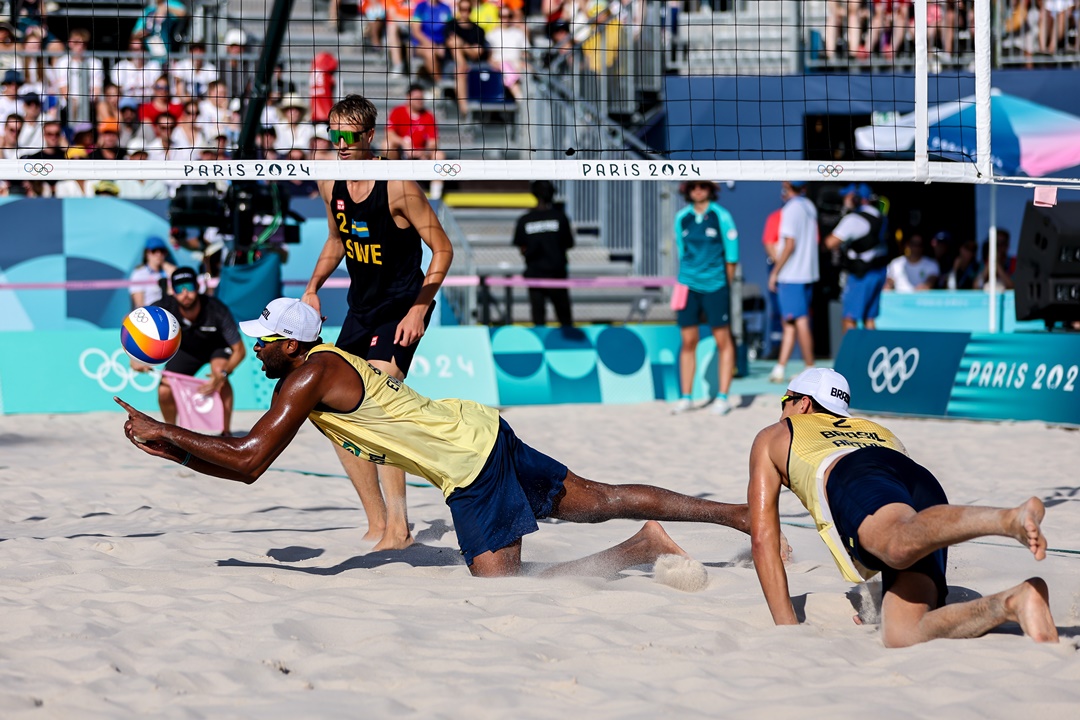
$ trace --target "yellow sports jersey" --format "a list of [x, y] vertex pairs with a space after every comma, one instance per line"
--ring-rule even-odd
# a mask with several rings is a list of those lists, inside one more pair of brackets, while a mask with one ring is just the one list
[[888, 429], [871, 421], [858, 418], [849, 418], [820, 414], [794, 415], [787, 419], [792, 437], [787, 470], [790, 488], [810, 513], [821, 537], [828, 547], [838, 567], [846, 579], [852, 582], [860, 582], [876, 573], [854, 562], [842, 545], [827, 504], [822, 502], [825, 472], [837, 458], [864, 447], [887, 447], [907, 455], [904, 446]]
[[432, 400], [421, 395], [398, 380], [371, 366], [367, 361], [328, 344], [321, 344], [308, 353], [331, 352], [338, 354], [355, 368], [364, 385], [364, 397], [358, 408], [346, 413], [317, 408], [308, 417], [327, 437], [353, 454], [378, 464], [389, 464], [426, 479], [448, 496], [455, 489], [468, 486], [481, 471], [495, 443], [499, 426], [499, 415], [496, 409], [472, 401], [456, 399]]

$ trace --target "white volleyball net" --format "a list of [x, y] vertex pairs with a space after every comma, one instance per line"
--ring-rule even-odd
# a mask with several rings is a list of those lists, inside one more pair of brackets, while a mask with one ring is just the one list
[[[43, 18], [17, 14], [3, 52], [5, 120], [14, 130], [5, 140], [0, 172], [16, 193], [39, 181], [153, 179], [182, 182], [348, 178], [439, 180], [672, 180], [697, 178], [980, 182], [993, 176], [989, 150], [991, 53], [1002, 39], [990, 34], [995, 27], [1017, 48], [1002, 18], [1008, 0], [876, 3], [776, 0], [689, 0], [666, 3], [620, 0], [557, 3], [539, 0], [437, 2], [433, 0], [162, 0], [146, 7], [140, 0], [62, 2]], [[334, 101], [356, 92], [377, 105], [376, 152], [395, 162], [351, 163], [337, 161], [325, 118]], [[965, 141], [945, 156], [934, 142], [934, 107], [941, 102], [960, 103]], [[858, 145], [867, 132], [874, 138], [870, 147]]]

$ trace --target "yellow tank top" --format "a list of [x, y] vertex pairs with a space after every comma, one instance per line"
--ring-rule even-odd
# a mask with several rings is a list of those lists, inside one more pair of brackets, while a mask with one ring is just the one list
[[318, 352], [333, 352], [349, 362], [359, 374], [364, 386], [364, 397], [359, 407], [347, 414], [318, 408], [309, 413], [309, 418], [327, 437], [353, 454], [375, 463], [399, 467], [432, 483], [448, 497], [453, 490], [470, 485], [482, 469], [495, 443], [499, 426], [499, 415], [496, 409], [472, 401], [456, 399], [432, 400], [421, 395], [400, 381], [371, 366], [367, 361], [328, 344], [313, 347], [308, 356]]
[[835, 529], [828, 503], [822, 502], [825, 472], [837, 458], [864, 447], [887, 447], [906, 454], [904, 446], [888, 429], [869, 420], [858, 418], [843, 418], [825, 414], [789, 416], [788, 423], [792, 437], [788, 460], [787, 474], [790, 488], [811, 514], [819, 534], [828, 547], [841, 573], [851, 582], [860, 582], [876, 573], [853, 560], [844, 547]]

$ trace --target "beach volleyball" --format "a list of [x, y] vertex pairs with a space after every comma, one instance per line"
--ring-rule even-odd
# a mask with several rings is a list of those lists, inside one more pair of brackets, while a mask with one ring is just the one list
[[179, 348], [181, 340], [180, 326], [175, 316], [163, 308], [156, 306], [145, 306], [133, 310], [125, 319], [121, 327], [121, 343], [123, 348], [131, 358], [140, 362], [152, 365], [164, 364], [173, 357]]

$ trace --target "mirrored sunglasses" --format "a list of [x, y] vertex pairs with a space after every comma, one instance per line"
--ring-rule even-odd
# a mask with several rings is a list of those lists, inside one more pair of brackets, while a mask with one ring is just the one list
[[329, 129], [329, 141], [337, 146], [343, 139], [347, 145], [352, 145], [358, 142], [363, 135], [363, 131], [337, 130]]
[[272, 336], [267, 336], [257, 337], [255, 345], [258, 348], [264, 347], [268, 344], [282, 340], [289, 339], [284, 336], [276, 335]]

